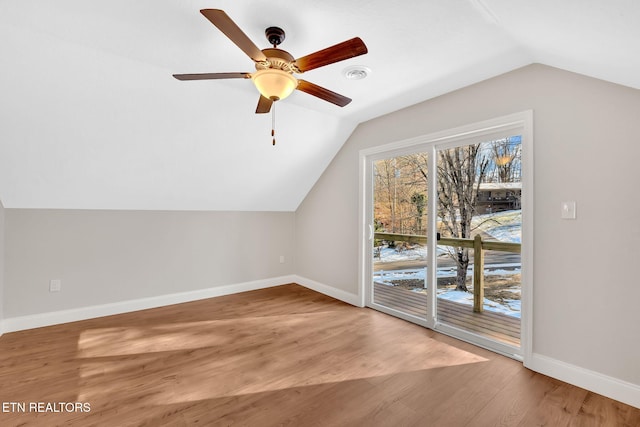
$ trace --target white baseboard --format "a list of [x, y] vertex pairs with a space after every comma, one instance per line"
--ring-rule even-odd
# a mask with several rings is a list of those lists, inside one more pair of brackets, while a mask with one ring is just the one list
[[47, 326], [99, 317], [130, 312], [193, 301], [276, 286], [295, 282], [295, 276], [281, 276], [273, 278], [190, 291], [138, 299], [66, 310], [22, 316], [4, 319], [0, 325], [1, 331], [10, 332]]
[[349, 293], [344, 291], [301, 276], [293, 275], [293, 282], [310, 289], [328, 296], [358, 307], [362, 307], [360, 302], [361, 298], [356, 294]]
[[635, 407], [640, 409], [640, 386], [636, 384], [631, 383], [596, 372], [573, 365], [542, 355], [534, 353], [529, 361], [524, 366], [535, 371], [571, 384], [591, 391]]

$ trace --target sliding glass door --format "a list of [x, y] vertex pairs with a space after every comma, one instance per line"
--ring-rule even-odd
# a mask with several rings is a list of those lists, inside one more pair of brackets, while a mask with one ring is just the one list
[[441, 328], [458, 335], [471, 334], [500, 347], [520, 348], [521, 266], [521, 228], [522, 224], [521, 205], [521, 135], [510, 135], [502, 138], [473, 143], [436, 148], [437, 209], [438, 253], [436, 266], [437, 276], [436, 318]]
[[362, 153], [365, 203], [363, 217], [369, 234], [364, 240], [363, 254], [365, 302], [367, 306], [511, 356], [520, 357], [522, 332], [521, 313], [522, 301], [529, 293], [523, 291], [521, 247], [522, 241], [523, 170], [522, 153], [524, 126], [522, 121], [469, 132], [455, 133], [448, 137], [424, 138]]

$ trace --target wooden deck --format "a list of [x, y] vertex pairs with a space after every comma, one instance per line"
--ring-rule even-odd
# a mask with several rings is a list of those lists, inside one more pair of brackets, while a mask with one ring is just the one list
[[[501, 342], [511, 345], [520, 346], [520, 319], [486, 310], [482, 313], [475, 313], [471, 305], [466, 305], [438, 298], [437, 302], [438, 318], [440, 322]], [[374, 290], [374, 302], [378, 304], [410, 314], [424, 319], [426, 317], [427, 295], [400, 288], [375, 283]]]

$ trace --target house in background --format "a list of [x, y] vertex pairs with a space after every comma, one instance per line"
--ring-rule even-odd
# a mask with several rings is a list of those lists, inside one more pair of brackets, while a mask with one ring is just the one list
[[521, 202], [522, 182], [492, 183], [481, 183], [478, 190], [476, 207], [478, 214], [485, 214], [499, 212], [509, 210], [516, 210], [521, 208]]
[[[368, 3], [367, 11], [343, 2], [297, 2], [293, 13], [281, 4], [228, 5], [226, 10], [260, 47], [265, 27], [276, 24], [291, 29], [284, 48], [299, 56], [358, 35], [367, 43], [370, 53], [343, 66], [365, 65], [374, 71], [360, 84], [343, 78], [341, 66], [311, 72], [306, 78], [355, 99], [342, 111], [299, 93], [278, 103], [277, 146], [270, 145], [271, 117], [253, 115], [257, 96], [248, 81], [194, 83], [174, 81], [171, 73], [251, 70], [252, 63], [197, 13], [198, 5], [187, 2], [156, 3], [152, 20], [146, 7], [117, 1], [99, 7], [78, 1], [56, 4], [12, 0], [0, 5], [0, 94], [0, 291], [0, 330], [7, 332], [294, 282], [355, 305], [363, 304], [359, 267], [359, 153], [364, 150], [523, 111], [533, 111], [533, 182], [532, 231], [533, 261], [532, 341], [526, 350], [524, 366], [640, 408], [640, 387], [637, 273], [630, 268], [640, 255], [640, 199], [635, 197], [640, 153], [636, 127], [640, 111], [640, 60], [638, 56], [640, 6], [626, 2], [532, 2], [515, 6], [508, 0], [415, 3], [399, 6], [378, 0]], [[561, 219], [561, 203], [576, 200], [578, 213], [575, 221]], [[625, 226], [606, 234], [593, 232], [613, 223]], [[59, 281], [60, 292], [48, 290]]]

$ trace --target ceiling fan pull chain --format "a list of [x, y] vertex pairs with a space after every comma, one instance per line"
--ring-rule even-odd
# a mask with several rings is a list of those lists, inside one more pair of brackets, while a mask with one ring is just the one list
[[274, 147], [276, 142], [275, 137], [275, 116], [276, 102], [273, 102], [272, 109], [272, 128], [271, 135], [273, 139], [272, 140], [272, 145], [274, 145]]

